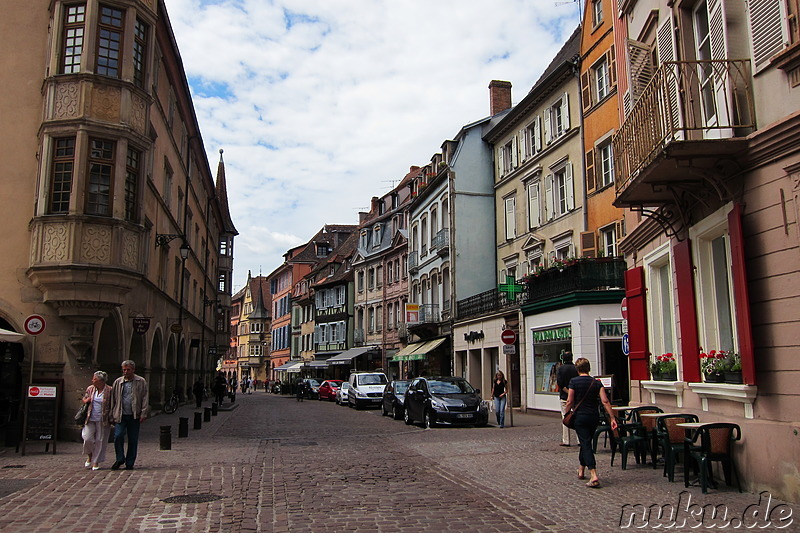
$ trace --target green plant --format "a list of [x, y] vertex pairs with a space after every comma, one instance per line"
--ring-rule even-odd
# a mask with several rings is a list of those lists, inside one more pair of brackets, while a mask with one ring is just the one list
[[651, 373], [653, 376], [671, 372], [677, 370], [677, 365], [674, 354], [670, 353], [666, 353], [661, 355], [656, 356], [651, 366]]
[[741, 358], [740, 354], [731, 351], [727, 353], [726, 359], [728, 367], [728, 371], [733, 372], [742, 372], [742, 367]]
[[702, 352], [702, 347], [699, 356], [701, 360], [701, 368], [704, 374], [714, 374], [724, 372], [728, 366], [726, 362], [727, 352], [723, 351], [712, 350], [708, 353]]

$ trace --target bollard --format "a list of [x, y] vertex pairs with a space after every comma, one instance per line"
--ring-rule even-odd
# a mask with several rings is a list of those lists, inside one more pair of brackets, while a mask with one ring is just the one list
[[160, 426], [160, 440], [159, 438], [160, 446], [160, 450], [171, 450], [171, 426]]
[[206, 407], [204, 408], [203, 417], [203, 421], [206, 422], [210, 422], [211, 420], [211, 409], [210, 407]]
[[188, 417], [179, 417], [179, 425], [178, 438], [184, 438], [188, 437]]
[[212, 403], [211, 408], [212, 417], [213, 416], [217, 416], [218, 412], [218, 404], [216, 403]]
[[198, 430], [202, 428], [202, 413], [200, 412], [195, 412], [194, 415], [194, 424], [193, 428], [194, 430]]

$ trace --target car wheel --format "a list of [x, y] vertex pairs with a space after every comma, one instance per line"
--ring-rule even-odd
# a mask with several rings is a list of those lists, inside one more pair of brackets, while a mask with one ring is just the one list
[[388, 414], [388, 412], [387, 412], [384, 404], [382, 402], [381, 407], [381, 412], [382, 416], [387, 416]]
[[413, 424], [413, 421], [407, 409], [406, 410], [405, 408], [403, 417], [405, 424], [409, 425]]
[[434, 418], [430, 410], [426, 410], [424, 414], [424, 426], [426, 429], [430, 429], [436, 427], [435, 419]]
[[397, 405], [394, 405], [392, 409], [392, 416], [395, 420], [399, 420], [404, 417], [401, 411], [398, 407]]

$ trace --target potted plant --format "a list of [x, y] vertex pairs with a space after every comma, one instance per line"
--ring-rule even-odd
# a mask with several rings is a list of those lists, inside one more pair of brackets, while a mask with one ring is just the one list
[[729, 351], [726, 356], [726, 366], [724, 372], [725, 383], [730, 383], [739, 384], [743, 383], [742, 375], [741, 356], [737, 352]]
[[651, 374], [654, 380], [671, 381], [677, 381], [677, 365], [675, 357], [672, 353], [667, 353], [656, 356], [654, 361], [651, 365]]
[[723, 351], [712, 350], [708, 353], [702, 352], [702, 348], [699, 356], [701, 360], [701, 369], [704, 375], [704, 381], [711, 383], [720, 383], [724, 381], [724, 370], [726, 353]]

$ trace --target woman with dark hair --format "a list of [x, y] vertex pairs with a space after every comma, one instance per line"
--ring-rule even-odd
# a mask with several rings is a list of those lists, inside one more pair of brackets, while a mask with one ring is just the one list
[[500, 428], [504, 428], [505, 411], [507, 402], [507, 382], [502, 371], [498, 370], [494, 377], [492, 387], [492, 395], [497, 422]]
[[567, 402], [565, 408], [567, 413], [575, 409], [574, 422], [574, 428], [577, 434], [580, 448], [579, 455], [579, 467], [577, 471], [578, 479], [585, 479], [585, 471], [588, 467], [590, 474], [590, 479], [586, 485], [591, 488], [600, 488], [600, 482], [597, 472], [595, 458], [592, 447], [594, 433], [599, 423], [599, 406], [601, 402], [611, 421], [612, 430], [617, 430], [617, 423], [604, 388], [601, 382], [590, 376], [590, 364], [588, 359], [581, 357], [574, 362], [579, 375], [570, 379]]

